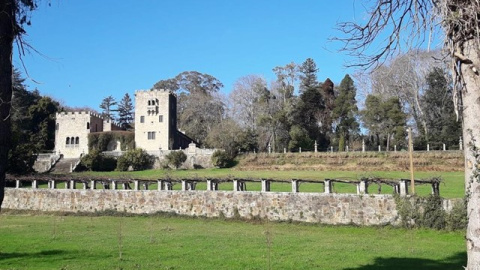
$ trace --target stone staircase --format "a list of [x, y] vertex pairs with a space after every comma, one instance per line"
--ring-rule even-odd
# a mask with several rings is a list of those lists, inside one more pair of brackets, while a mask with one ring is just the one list
[[62, 174], [66, 174], [71, 173], [72, 166], [74, 168], [78, 162], [79, 162], [80, 158], [61, 158], [52, 168], [50, 171], [50, 172]]

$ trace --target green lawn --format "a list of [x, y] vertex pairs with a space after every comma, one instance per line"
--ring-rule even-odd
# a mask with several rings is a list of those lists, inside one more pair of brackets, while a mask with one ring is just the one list
[[[241, 171], [229, 169], [203, 169], [199, 170], [150, 170], [134, 172], [93, 172], [83, 173], [79, 175], [89, 175], [113, 177], [120, 177], [146, 179], [156, 179], [168, 176], [174, 178], [199, 178], [212, 177], [223, 178], [227, 177], [250, 178], [264, 178], [283, 179], [287, 180], [296, 178], [303, 179], [322, 180], [326, 178], [342, 178], [359, 179], [362, 177], [379, 177], [397, 179], [410, 177], [409, 172], [405, 172], [395, 171], [391, 172], [379, 171], [368, 172], [354, 171]], [[415, 172], [415, 178], [420, 179], [434, 177], [442, 177], [444, 181], [440, 188], [440, 196], [447, 198], [462, 198], [464, 195], [464, 172]], [[356, 186], [352, 184], [344, 184], [336, 183], [334, 186], [334, 191], [340, 193], [356, 193]], [[323, 192], [323, 185], [319, 184], [309, 184], [305, 183], [300, 186], [300, 192]], [[288, 183], [273, 183], [271, 187], [271, 191], [291, 191], [291, 185]], [[416, 186], [417, 195], [428, 195], [431, 191], [430, 185]], [[260, 183], [247, 183], [247, 189], [252, 191], [261, 190]], [[220, 185], [220, 190], [233, 190], [232, 183], [224, 183]], [[382, 184], [381, 192], [387, 194], [392, 194], [392, 188]], [[374, 185], [369, 188], [369, 193], [378, 193], [378, 186]], [[206, 189], [206, 183], [201, 183], [197, 185], [197, 189]], [[178, 190], [182, 187], [178, 184], [173, 187]], [[150, 187], [156, 189], [156, 184]]]
[[11, 215], [3, 213], [0, 217], [0, 269], [382, 269], [461, 269], [466, 263], [464, 233], [427, 230], [410, 230], [390, 228], [358, 227], [339, 226], [341, 227], [266, 222], [252, 223], [214, 219], [197, 219], [153, 216], [143, 217], [115, 217], [43, 216]]

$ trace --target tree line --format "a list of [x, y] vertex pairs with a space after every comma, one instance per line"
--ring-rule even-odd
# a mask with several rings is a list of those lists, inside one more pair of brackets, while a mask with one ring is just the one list
[[279, 152], [304, 150], [311, 151], [316, 143], [318, 151], [325, 151], [333, 148], [337, 151], [343, 151], [347, 148], [360, 150], [364, 141], [368, 150], [374, 150], [380, 145], [382, 149], [391, 150], [396, 149], [401, 150], [407, 147], [407, 126], [413, 127], [415, 132], [415, 149], [424, 150], [429, 143], [432, 149], [440, 149], [444, 142], [451, 149], [458, 149], [458, 144], [461, 133], [461, 121], [457, 121], [452, 100], [452, 86], [445, 68], [428, 52], [420, 52], [422, 59], [409, 53], [400, 56], [368, 75], [369, 89], [364, 100], [363, 110], [359, 110], [357, 103], [357, 84], [348, 73], [337, 86], [330, 79], [320, 82], [317, 77], [318, 69], [314, 59], [308, 58], [302, 64], [291, 63], [273, 68], [276, 79], [269, 83], [260, 75], [247, 75], [237, 80], [228, 96], [219, 94], [224, 85], [213, 76], [193, 71], [183, 72], [173, 78], [159, 81], [152, 87], [156, 89], [170, 89], [178, 94], [178, 127], [202, 146], [225, 149], [232, 157], [240, 152], [269, 151]]
[[[287, 151], [313, 151], [316, 143], [318, 151], [327, 151], [333, 147], [335, 151], [360, 150], [364, 141], [367, 150], [376, 150], [379, 145], [383, 150], [407, 149], [406, 126], [413, 126], [415, 131], [415, 149], [422, 150], [430, 144], [431, 149], [440, 149], [445, 142], [450, 149], [458, 148], [458, 141], [461, 135], [461, 122], [457, 120], [452, 99], [452, 87], [445, 69], [440, 65], [426, 64], [422, 73], [411, 67], [412, 72], [405, 72], [410, 64], [418, 69], [418, 59], [406, 54], [398, 57], [369, 75], [369, 91], [364, 100], [363, 109], [359, 110], [357, 103], [357, 84], [349, 74], [337, 86], [330, 79], [320, 82], [317, 77], [318, 67], [311, 57], [300, 64], [291, 63], [273, 68], [277, 78], [269, 83], [260, 75], [247, 75], [237, 80], [228, 96], [222, 96], [220, 91], [224, 86], [219, 80], [210, 75], [194, 71], [183, 72], [173, 78], [158, 81], [152, 88], [157, 89], [169, 89], [175, 92], [178, 98], [178, 128], [202, 146], [224, 149], [231, 158], [240, 152], [269, 151], [280, 152]], [[55, 135], [55, 112], [62, 111], [95, 110], [88, 108], [73, 108], [61, 104], [50, 97], [40, 95], [38, 90], [28, 91], [20, 74], [15, 70], [12, 105], [12, 149], [9, 154], [8, 172], [31, 172], [36, 153], [53, 150]], [[127, 92], [119, 102], [112, 96], [105, 97], [99, 105], [103, 117], [116, 121], [128, 130], [133, 128], [134, 104]], [[425, 52], [422, 64], [430, 59]]]

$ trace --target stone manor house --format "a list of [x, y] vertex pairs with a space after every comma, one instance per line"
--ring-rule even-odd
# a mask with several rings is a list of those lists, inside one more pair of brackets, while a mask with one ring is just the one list
[[[140, 90], [135, 92], [135, 118], [134, 122], [135, 132], [135, 148], [142, 148], [151, 154], [160, 153], [164, 150], [184, 149], [190, 146], [195, 148], [194, 141], [177, 129], [177, 100], [176, 96], [171, 90]], [[96, 132], [120, 131], [123, 129], [109, 119], [105, 119], [96, 113], [88, 112], [62, 112], [56, 114], [55, 152], [58, 156], [62, 155], [66, 159], [79, 159], [81, 155], [89, 153], [88, 142], [88, 134]], [[120, 142], [110, 142], [108, 146], [108, 151], [120, 151]]]

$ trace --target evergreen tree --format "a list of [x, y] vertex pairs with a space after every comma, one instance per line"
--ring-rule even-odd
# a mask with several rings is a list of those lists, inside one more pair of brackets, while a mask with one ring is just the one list
[[358, 109], [356, 99], [356, 89], [353, 81], [349, 75], [347, 74], [341, 82], [339, 88], [338, 97], [335, 99], [334, 108], [332, 112], [332, 116], [336, 123], [336, 129], [335, 134], [339, 144], [339, 150], [343, 151], [345, 146], [351, 142], [353, 135], [358, 134], [359, 130], [359, 125], [356, 119], [358, 113]]
[[406, 124], [407, 114], [403, 111], [400, 99], [397, 97], [391, 97], [380, 106], [385, 115], [383, 128], [386, 135], [386, 148], [388, 152], [391, 148], [391, 145], [397, 145], [398, 150], [406, 145]]
[[23, 83], [24, 81], [19, 72], [14, 69], [13, 84], [12, 112], [11, 114], [12, 124], [11, 139], [11, 150], [8, 156], [7, 170], [11, 173], [18, 174], [29, 173], [33, 171], [32, 167], [35, 160], [35, 154], [47, 150], [52, 150], [54, 147], [55, 131], [55, 114], [58, 110], [60, 104], [48, 97], [42, 97], [37, 90], [32, 91], [28, 91]]
[[320, 116], [320, 123], [321, 123], [320, 127], [322, 134], [324, 134], [326, 141], [325, 143], [328, 147], [333, 136], [333, 120], [332, 116], [335, 105], [335, 97], [334, 84], [328, 77], [321, 86], [321, 93], [323, 98], [324, 104], [324, 109]]
[[134, 107], [131, 99], [128, 93], [126, 93], [120, 102], [117, 107], [118, 114], [119, 116], [118, 121], [122, 126], [126, 126], [134, 121]]
[[[318, 88], [313, 87], [307, 89], [300, 95], [299, 100], [295, 107], [293, 115], [293, 121], [302, 131], [304, 130], [308, 136], [311, 141], [316, 140], [320, 147], [320, 148], [324, 148], [328, 147], [327, 142], [325, 135], [321, 130], [321, 116], [325, 108], [324, 103], [323, 97]], [[298, 129], [293, 133], [299, 134]], [[290, 130], [290, 134], [292, 134], [292, 130]]]
[[375, 145], [380, 144], [381, 139], [381, 135], [383, 131], [382, 122], [385, 117], [384, 113], [381, 106], [382, 102], [379, 96], [375, 95], [368, 95], [365, 100], [365, 109], [361, 113], [362, 118], [364, 127], [368, 130], [370, 136], [374, 138], [372, 140]]
[[111, 108], [118, 104], [117, 103], [114, 97], [110, 95], [110, 96], [104, 98], [99, 106], [102, 110], [102, 116], [111, 120], [115, 120], [114, 110]]
[[390, 149], [392, 144], [397, 145], [398, 150], [406, 145], [405, 139], [407, 114], [403, 110], [401, 103], [398, 97], [392, 97], [385, 101], [383, 101], [378, 95], [368, 95], [365, 102], [365, 108], [361, 113], [364, 126], [369, 130], [369, 134], [373, 137], [373, 142], [377, 145], [385, 146], [388, 151]]
[[314, 88], [318, 86], [317, 76], [316, 74], [318, 70], [316, 66], [316, 64], [312, 58], [307, 58], [299, 67], [300, 76], [299, 74], [300, 81], [300, 83], [299, 90], [300, 94], [307, 89], [312, 88]]
[[426, 77], [427, 87], [422, 98], [423, 108], [425, 118], [427, 127], [427, 134], [422, 134], [420, 141], [424, 148], [427, 143], [438, 149], [441, 148], [443, 143], [452, 146], [458, 145], [458, 140], [462, 133], [461, 126], [461, 121], [457, 121], [454, 109], [452, 89], [447, 80], [445, 72], [441, 69], [435, 67]]
[[313, 147], [314, 143], [312, 139], [310, 137], [305, 129], [297, 125], [294, 125], [290, 130], [289, 134], [291, 139], [289, 142], [288, 147], [290, 151], [298, 151], [300, 147], [301, 148], [305, 150], [311, 150]]

